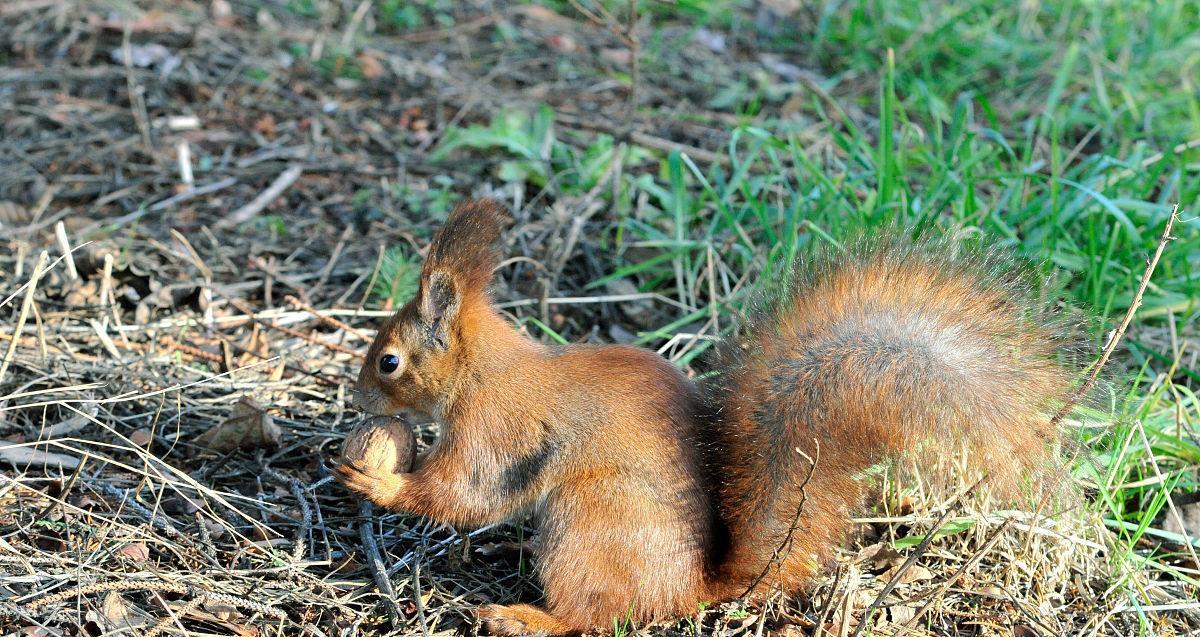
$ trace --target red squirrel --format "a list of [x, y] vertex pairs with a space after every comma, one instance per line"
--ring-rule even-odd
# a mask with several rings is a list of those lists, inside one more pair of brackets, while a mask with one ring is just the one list
[[479, 200], [458, 205], [431, 242], [420, 276], [419, 292], [378, 330], [359, 375], [354, 400], [360, 409], [380, 415], [412, 411], [432, 415], [442, 428], [438, 442], [410, 473], [387, 473], [348, 461], [335, 469], [343, 485], [388, 509], [411, 512], [451, 525], [477, 526], [537, 515], [540, 540], [536, 564], [545, 595], [544, 605], [484, 605], [477, 614], [493, 635], [573, 634], [631, 619], [639, 625], [693, 615], [702, 604], [801, 588], [829, 559], [850, 528], [848, 516], [865, 499], [864, 471], [930, 440], [949, 453], [951, 440], [969, 442], [989, 476], [1013, 476], [1050, 461], [1060, 436], [1049, 414], [1070, 386], [1073, 371], [1059, 361], [1053, 308], [1027, 307], [1011, 277], [906, 248], [885, 248], [799, 267], [785, 293], [722, 350], [713, 380], [696, 383], [651, 351], [623, 345], [545, 345], [520, 334], [492, 305], [488, 291], [507, 214], [495, 201]]

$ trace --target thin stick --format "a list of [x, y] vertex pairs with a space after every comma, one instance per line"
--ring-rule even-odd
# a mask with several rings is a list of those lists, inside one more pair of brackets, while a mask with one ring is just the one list
[[[213, 193], [231, 186], [237, 183], [237, 178], [229, 177], [201, 186], [193, 188], [150, 205], [146, 210], [148, 212], [156, 212], [170, 207], [176, 204], [184, 202], [194, 198]], [[144, 214], [139, 212], [134, 214]]]
[[66, 233], [64, 222], [60, 221], [55, 224], [55, 234], [57, 242], [65, 258], [68, 278], [73, 281], [79, 279], [79, 275], [73, 257], [69, 239]]
[[[1141, 304], [1143, 296], [1167, 243], [1172, 239], [1170, 233], [1178, 215], [1178, 204], [1174, 204], [1155, 251], [1144, 271], [1137, 291], [1121, 323], [1106, 345], [1100, 357], [1094, 365], [1088, 378], [1068, 399], [1050, 421], [1051, 428], [1057, 428], [1062, 421], [1094, 386], [1104, 366], [1120, 341]], [[1049, 484], [1058, 484], [1073, 464], [1080, 451], [1077, 446], [1068, 460], [1059, 466]], [[1030, 524], [1031, 528], [1050, 501], [1053, 491], [1049, 491], [1041, 498]], [[1029, 534], [1022, 548], [1021, 555], [1027, 554], [1032, 544], [1033, 534]]]
[[794, 535], [799, 528], [799, 524], [807, 497], [806, 488], [814, 473], [820, 457], [820, 442], [814, 439], [816, 446], [814, 456], [810, 457], [798, 448], [794, 450], [809, 461], [809, 470], [805, 478], [799, 487], [800, 500], [788, 530], [780, 544], [775, 550], [771, 558], [757, 577], [753, 580], [739, 597], [739, 599], [744, 599], [752, 593], [762, 580], [766, 577], [772, 566], [781, 565], [788, 557], [792, 548]]
[[177, 144], [177, 161], [180, 173], [180, 180], [186, 192], [194, 187], [194, 177], [192, 168], [190, 147], [187, 139], [181, 139]]
[[386, 607], [394, 625], [398, 624], [402, 615], [396, 602], [396, 595], [390, 579], [385, 568], [372, 528], [373, 518], [373, 504], [368, 500], [363, 499], [360, 503], [359, 512], [362, 519], [360, 523], [360, 539], [367, 558], [367, 563], [379, 590], [384, 599]]
[[123, 26], [122, 51], [122, 59], [124, 66], [130, 109], [141, 136], [144, 151], [148, 154], [152, 154], [152, 137], [142, 89], [136, 81], [132, 60], [131, 38], [132, 32], [132, 22], [125, 22]]
[[1121, 340], [1141, 303], [1153, 273], [1167, 244], [1173, 238], [1169, 235], [1178, 216], [1178, 204], [1174, 204], [1171, 212], [1154, 254], [1143, 273], [1138, 289], [1121, 323], [1104, 349], [1101, 356], [1094, 365], [1088, 378], [1072, 395], [1051, 420], [1051, 426], [1057, 426], [1062, 420], [1094, 386], [1102, 369]]
[[319, 310], [309, 303], [302, 300], [293, 295], [287, 295], [284, 299], [285, 303], [291, 304], [310, 314], [320, 322], [327, 324], [351, 334], [362, 340], [371, 340], [371, 338], [363, 332], [344, 322], [332, 317], [323, 315]]
[[423, 559], [418, 559], [413, 562], [411, 573], [411, 583], [413, 588], [414, 602], [423, 637], [429, 637], [430, 631], [422, 598], [422, 593], [420, 585], [420, 564]]
[[33, 297], [39, 280], [49, 257], [48, 253], [43, 250], [39, 256], [26, 289], [16, 326], [8, 348], [0, 365], [0, 383], [2, 383], [20, 338], [21, 333], [33, 303]]
[[250, 202], [235, 211], [214, 225], [215, 229], [225, 229], [248, 221], [258, 214], [277, 198], [300, 177], [303, 171], [303, 166], [294, 165], [281, 173], [269, 186]]

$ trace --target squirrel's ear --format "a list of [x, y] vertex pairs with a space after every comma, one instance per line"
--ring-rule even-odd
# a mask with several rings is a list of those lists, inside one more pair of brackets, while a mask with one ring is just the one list
[[[454, 292], [460, 304], [464, 298], [473, 300], [486, 298], [486, 289], [492, 277], [492, 271], [499, 260], [498, 242], [503, 228], [510, 220], [502, 205], [489, 198], [464, 202], [456, 207], [431, 242], [422, 273], [422, 308], [428, 302], [436, 301], [429, 294], [437, 285]], [[434, 284], [434, 280], [439, 274], [447, 279], [445, 283]]]
[[437, 270], [430, 273], [421, 283], [418, 312], [432, 344], [444, 350], [447, 346], [448, 328], [457, 315], [462, 303], [462, 295], [458, 285], [450, 274], [444, 271]]

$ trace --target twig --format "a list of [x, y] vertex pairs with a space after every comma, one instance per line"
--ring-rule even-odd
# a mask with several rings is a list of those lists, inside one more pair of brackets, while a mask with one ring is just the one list
[[416, 609], [418, 619], [421, 626], [423, 637], [429, 637], [430, 631], [422, 598], [422, 594], [420, 584], [420, 558], [413, 563], [411, 571], [411, 583], [413, 588], [414, 602]]
[[36, 288], [49, 256], [46, 251], [42, 251], [39, 256], [26, 289], [18, 319], [8, 348], [0, 365], [0, 383], [2, 383], [19, 341], [21, 332], [27, 319], [33, 303], [33, 298]]
[[[229, 187], [237, 183], [237, 178], [229, 177], [215, 182], [192, 188], [186, 191], [162, 200], [151, 205], [146, 210], [149, 212], [156, 212], [197, 197], [219, 191]], [[105, 223], [112, 223], [111, 220]]]
[[264, 327], [270, 329], [277, 330], [287, 335], [302, 339], [312, 344], [341, 353], [347, 354], [356, 358], [361, 358], [365, 355], [363, 352], [342, 346], [335, 343], [330, 343], [319, 340], [314, 336], [289, 327], [278, 325], [263, 323]]
[[367, 558], [368, 566], [383, 598], [393, 624], [398, 624], [402, 615], [396, 602], [396, 594], [386, 570], [372, 529], [373, 519], [373, 506], [370, 501], [365, 499], [360, 502], [359, 512], [362, 519], [360, 523], [360, 539]]
[[[269, 330], [276, 330], [290, 336], [302, 339], [312, 344], [342, 353], [348, 354], [360, 359], [364, 356], [363, 352], [342, 346], [335, 343], [328, 343], [320, 340], [314, 336], [282, 325], [271, 323], [257, 317], [251, 309], [239, 300], [230, 297], [226, 300], [237, 309], [249, 316], [252, 321]], [[305, 311], [316, 316], [320, 315], [313, 309], [306, 309]]]
[[628, 108], [630, 116], [635, 113], [638, 105], [639, 90], [641, 75], [641, 66], [640, 62], [641, 46], [636, 32], [638, 20], [638, 0], [629, 0], [628, 5], [629, 16], [626, 38], [630, 52], [631, 68], [631, 84], [628, 102]]
[[112, 497], [121, 500], [122, 504], [147, 519], [153, 527], [157, 528], [169, 537], [181, 537], [181, 533], [177, 530], [169, 519], [154, 512], [137, 502], [134, 495], [129, 491], [114, 486], [106, 481], [90, 482], [91, 486], [96, 487]]
[[1137, 291], [1121, 323], [1104, 349], [1101, 356], [1094, 365], [1088, 378], [1071, 396], [1051, 420], [1051, 426], [1057, 426], [1062, 420], [1094, 386], [1104, 366], [1124, 335], [1142, 301], [1145, 292], [1155, 269], [1167, 244], [1173, 238], [1169, 235], [1178, 216], [1178, 204], [1174, 204], [1163, 232], [1158, 242], [1154, 255], [1149, 261], [1143, 274]]
[[844, 565], [839, 563], [835, 569], [833, 575], [833, 582], [829, 590], [829, 597], [825, 604], [818, 619], [813, 633], [813, 637], [819, 637], [824, 630], [824, 627], [836, 603], [836, 594], [840, 586], [844, 570]]
[[225, 218], [213, 225], [215, 229], [226, 229], [247, 222], [258, 214], [277, 198], [300, 177], [303, 171], [303, 167], [299, 165], [294, 165], [282, 172], [269, 186], [250, 202], [235, 211]]
[[177, 142], [177, 159], [180, 175], [180, 180], [186, 192], [194, 187], [194, 176], [191, 161], [191, 155], [189, 143], [185, 137]]
[[370, 10], [374, 0], [362, 0], [352, 15], [347, 27], [344, 32], [341, 41], [341, 47], [344, 49], [350, 49], [354, 35]]
[[739, 598], [744, 600], [759, 584], [766, 577], [772, 566], [777, 566], [783, 563], [789, 555], [793, 544], [794, 534], [799, 528], [799, 524], [807, 497], [806, 489], [814, 473], [820, 458], [820, 442], [814, 439], [816, 446], [814, 456], [810, 457], [798, 448], [794, 450], [809, 461], [809, 469], [807, 475], [799, 487], [799, 495], [800, 499], [795, 513], [784, 538], [760, 573], [749, 585]]
[[167, 629], [171, 624], [176, 622], [176, 616], [185, 616], [192, 612], [203, 604], [207, 599], [202, 596], [198, 596], [189, 601], [180, 608], [172, 610], [168, 609], [170, 613], [167, 617], [161, 619], [144, 634], [143, 637], [156, 637]]
[[396, 41], [412, 43], [430, 42], [458, 35], [462, 35], [479, 30], [497, 22], [501, 18], [493, 15], [488, 15], [468, 21], [459, 23], [451, 27], [429, 31], [425, 31], [403, 34], [396, 37]]
[[229, 177], [205, 185], [194, 187], [188, 190], [161, 200], [146, 207], [118, 217], [99, 220], [84, 227], [79, 231], [80, 235], [86, 236], [96, 229], [102, 226], [111, 227], [119, 227], [123, 225], [140, 219], [150, 213], [161, 211], [181, 203], [228, 188], [238, 182], [237, 178]]
[[622, 129], [599, 121], [577, 118], [560, 113], [555, 113], [555, 122], [562, 125], [571, 127], [598, 131], [611, 135], [619, 141], [628, 141], [640, 146], [666, 152], [678, 151], [686, 154], [698, 162], [709, 164], [716, 163], [726, 165], [731, 161], [728, 156], [716, 153], [697, 147], [654, 136], [638, 130]]
[[152, 154], [152, 142], [151, 131], [142, 88], [136, 81], [133, 68], [131, 42], [132, 22], [125, 22], [123, 26], [122, 51], [122, 57], [125, 73], [130, 109], [141, 136], [144, 151], [148, 154]]
[[344, 322], [332, 317], [323, 315], [322, 313], [309, 303], [302, 300], [293, 295], [287, 295], [284, 299], [285, 303], [292, 304], [314, 316], [318, 321], [329, 325], [354, 335], [360, 339], [366, 341], [372, 340], [369, 336], [356, 328]]
[[288, 486], [292, 495], [297, 501], [301, 514], [301, 523], [298, 528], [293, 544], [293, 561], [298, 562], [304, 561], [305, 557], [308, 536], [311, 530], [312, 520], [312, 511], [306, 493], [306, 488], [297, 479], [289, 477], [271, 467], [263, 465], [262, 469], [265, 475], [276, 481]]
[[[1051, 428], [1056, 429], [1062, 421], [1094, 386], [1104, 366], [1120, 341], [1141, 304], [1143, 296], [1167, 243], [1172, 239], [1170, 233], [1178, 215], [1178, 204], [1174, 204], [1154, 253], [1142, 275], [1138, 289], [1119, 326], [1107, 343], [1100, 357], [1094, 364], [1088, 379], [1076, 389], [1050, 421]], [[1075, 457], [1080, 453], [1080, 448], [1076, 447], [1069, 458], [1058, 467], [1052, 479], [1046, 484], [1056, 484], [1062, 480], [1074, 462]], [[1054, 492], [1050, 489], [1042, 496], [1034, 513], [1034, 520], [1040, 517]], [[1022, 555], [1028, 554], [1033, 538], [1032, 532], [1026, 539], [1021, 551]]]
[[79, 279], [78, 271], [73, 257], [72, 250], [69, 239], [66, 233], [65, 226], [62, 221], [58, 221], [55, 225], [54, 229], [57, 242], [64, 256], [67, 275], [70, 280], [74, 281]]

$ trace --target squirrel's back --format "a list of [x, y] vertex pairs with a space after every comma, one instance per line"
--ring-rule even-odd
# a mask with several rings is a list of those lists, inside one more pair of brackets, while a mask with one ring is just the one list
[[721, 357], [722, 377], [708, 388], [713, 411], [710, 421], [719, 504], [732, 542], [714, 587], [737, 595], [753, 584], [797, 588], [819, 568], [848, 529], [847, 515], [863, 499], [862, 473], [874, 464], [912, 451], [925, 441], [949, 452], [964, 440], [991, 481], [1011, 486], [1028, 473], [1047, 466], [1059, 437], [1052, 419], [1055, 403], [1065, 397], [1073, 375], [1061, 361], [1065, 330], [1050, 306], [1028, 303], [1022, 278], [993, 256], [977, 255], [971, 263], [936, 255], [931, 247], [883, 245], [818, 256], [796, 266], [794, 279], [775, 303], [744, 329], [745, 337], [725, 348]]

